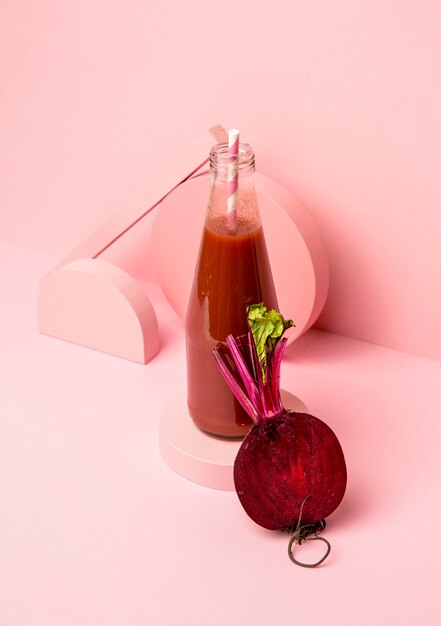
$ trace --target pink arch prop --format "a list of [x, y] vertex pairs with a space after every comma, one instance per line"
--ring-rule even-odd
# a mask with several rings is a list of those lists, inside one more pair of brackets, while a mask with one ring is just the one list
[[[271, 178], [257, 172], [255, 180], [258, 199], [280, 310], [285, 316], [294, 319], [296, 327], [289, 331], [289, 342], [293, 341], [302, 334], [315, 322], [323, 308], [329, 288], [329, 265], [322, 237], [310, 214], [296, 198]], [[168, 300], [180, 317], [184, 318], [195, 267], [209, 191], [209, 176], [206, 172], [188, 180], [175, 189], [156, 209], [151, 242], [156, 271], [160, 284]]]
[[157, 319], [151, 303], [141, 284], [121, 269], [103, 260], [86, 258], [73, 261], [50, 274], [41, 284], [38, 306], [38, 319], [40, 332], [64, 340], [144, 364], [151, 360], [159, 351], [159, 337]]

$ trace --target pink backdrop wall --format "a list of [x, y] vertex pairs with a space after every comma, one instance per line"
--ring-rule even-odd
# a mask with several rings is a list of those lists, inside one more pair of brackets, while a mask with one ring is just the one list
[[0, 239], [62, 256], [117, 209], [143, 205], [151, 176], [159, 177], [174, 153], [182, 154], [193, 133], [204, 133], [213, 122], [238, 127], [255, 148], [260, 170], [282, 183], [308, 206], [323, 230], [331, 262], [331, 292], [318, 327], [441, 360], [441, 254], [438, 249], [441, 232], [441, 89], [441, 5], [438, 1], [397, 0], [304, 2], [288, 0], [211, 3], [200, 0], [142, 2], [42, 0], [38, 2], [3, 0], [0, 10]]

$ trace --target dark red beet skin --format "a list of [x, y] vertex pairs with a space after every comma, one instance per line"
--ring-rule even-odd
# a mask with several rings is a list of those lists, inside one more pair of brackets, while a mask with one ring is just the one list
[[242, 444], [235, 461], [234, 470], [234, 482], [240, 501], [248, 515], [258, 524], [270, 530], [281, 529], [295, 525], [299, 519], [301, 503], [309, 496], [304, 505], [301, 517], [301, 524], [315, 523], [329, 516], [339, 505], [345, 492], [347, 479], [345, 460], [339, 441], [329, 426], [319, 419], [308, 414], [287, 411], [279, 416], [264, 419], [252, 428]]

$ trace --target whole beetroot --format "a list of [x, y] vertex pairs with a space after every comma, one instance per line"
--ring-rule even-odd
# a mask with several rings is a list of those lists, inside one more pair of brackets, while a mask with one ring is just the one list
[[346, 469], [340, 444], [332, 430], [322, 421], [308, 414], [285, 411], [281, 415], [263, 420], [252, 429], [241, 446], [234, 465], [234, 482], [240, 501], [250, 517], [261, 526], [273, 530], [294, 526], [300, 517], [300, 508], [305, 500], [302, 512], [302, 524], [312, 524], [323, 519], [332, 513], [341, 502], [346, 487]]
[[303, 527], [316, 524], [332, 513], [339, 505], [345, 492], [347, 478], [345, 461], [339, 441], [331, 429], [323, 421], [309, 414], [292, 412], [284, 408], [281, 401], [279, 380], [281, 360], [287, 340], [281, 336], [294, 322], [285, 319], [275, 311], [268, 311], [262, 303], [248, 307], [249, 333], [235, 339], [231, 334], [227, 339], [227, 348], [220, 346], [213, 351], [218, 367], [238, 400], [254, 421], [254, 425], [243, 441], [234, 464], [234, 482], [239, 499], [248, 515], [258, 524], [270, 530], [293, 528], [302, 522]]

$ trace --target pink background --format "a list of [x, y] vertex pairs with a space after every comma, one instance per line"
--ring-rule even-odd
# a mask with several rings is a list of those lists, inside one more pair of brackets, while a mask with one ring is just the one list
[[254, 144], [260, 170], [282, 183], [309, 207], [323, 231], [331, 260], [331, 292], [319, 328], [435, 358], [441, 359], [441, 256], [437, 248], [441, 232], [441, 115], [441, 9], [438, 1], [398, 0], [301, 2], [297, 1], [211, 3], [199, 0], [144, 2], [42, 0], [38, 2], [3, 0], [0, 10], [0, 149], [1, 187], [0, 238], [61, 257], [111, 214], [121, 208], [143, 206], [151, 177], [160, 177], [175, 153], [182, 156], [193, 134], [203, 134], [214, 123], [241, 127], [243, 137]]
[[[224, 626], [228, 624], [329, 626], [440, 625], [440, 466], [441, 294], [440, 216], [441, 94], [441, 5], [434, 0], [223, 2], [176, 0], [172, 2], [5, 0], [0, 4], [0, 287], [0, 626]], [[184, 327], [156, 284], [145, 286], [158, 314], [162, 350], [146, 367], [38, 334], [36, 310], [39, 278], [113, 212], [144, 206], [152, 179], [162, 178], [175, 155], [185, 155], [194, 138], [215, 123], [238, 127], [255, 146], [261, 171], [281, 182], [308, 206], [323, 231], [331, 261], [331, 292], [319, 327], [384, 346], [313, 329], [288, 349], [281, 383], [335, 430], [345, 451], [349, 478], [347, 494], [340, 508], [329, 519], [326, 534], [333, 547], [328, 562], [315, 572], [294, 567], [286, 555], [288, 535], [261, 530], [245, 516], [234, 493], [210, 490], [182, 479], [162, 462], [158, 448], [158, 417], [172, 393], [185, 388]], [[190, 168], [201, 160], [199, 154], [190, 157]]]

